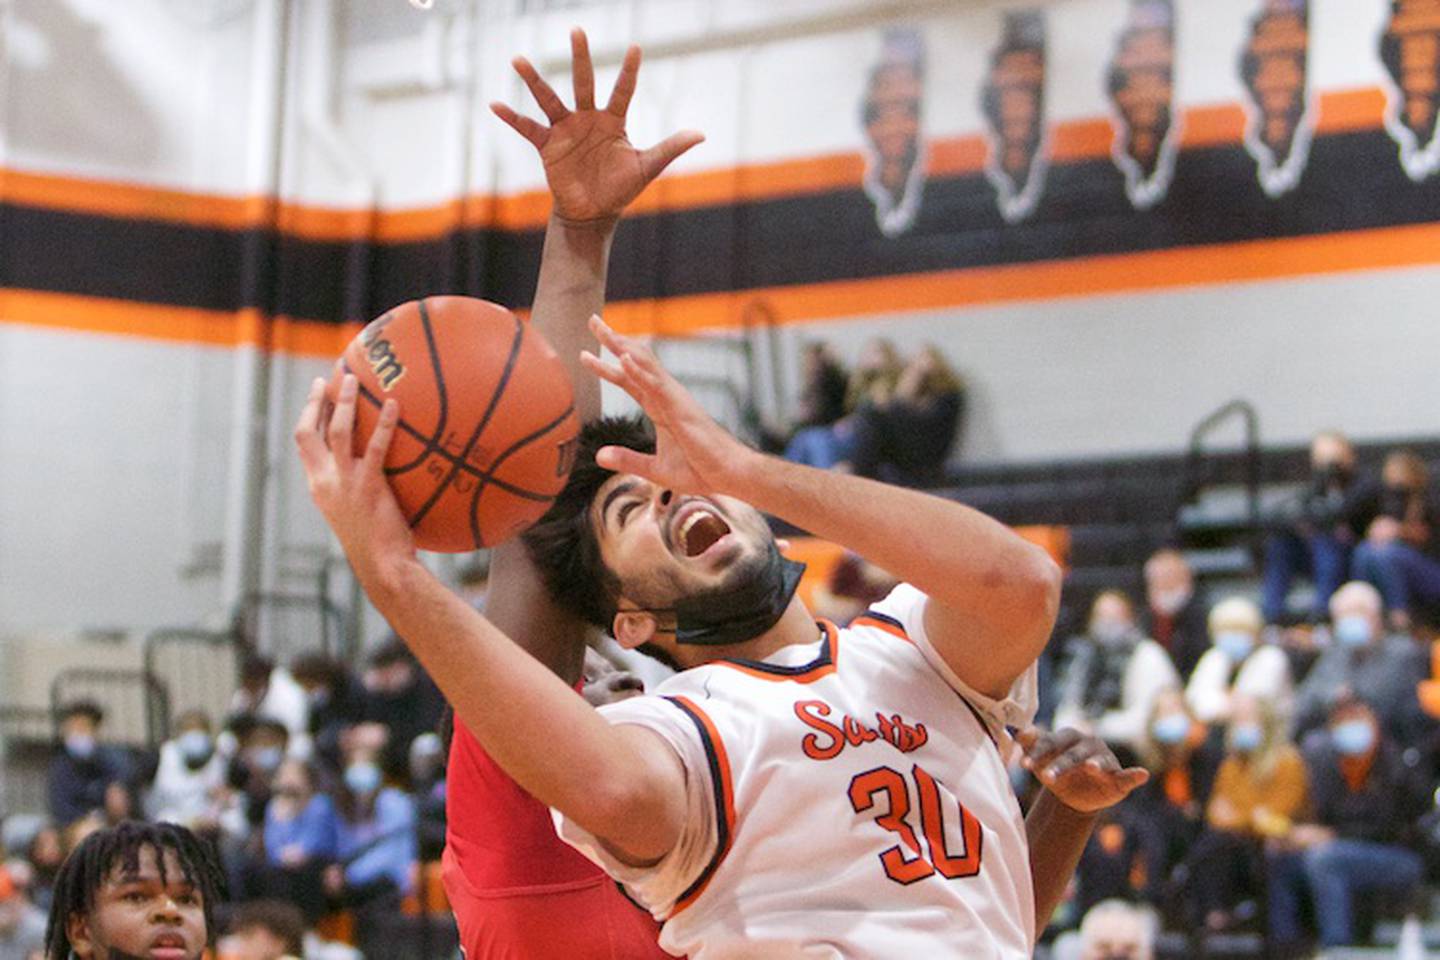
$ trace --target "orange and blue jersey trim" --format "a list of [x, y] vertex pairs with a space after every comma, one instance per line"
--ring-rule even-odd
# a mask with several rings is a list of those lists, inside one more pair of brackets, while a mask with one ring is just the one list
[[870, 608], [850, 622], [850, 628], [867, 627], [879, 629], [908, 643], [913, 643], [901, 622], [895, 618]]
[[788, 681], [808, 684], [834, 673], [838, 666], [838, 630], [833, 623], [824, 619], [817, 621], [825, 636], [819, 655], [809, 663], [796, 666], [786, 666], [771, 664], [760, 661], [734, 658], [715, 661], [715, 665], [727, 667], [767, 681], [776, 682]]
[[731, 847], [735, 828], [735, 815], [733, 781], [728, 755], [718, 731], [710, 717], [687, 697], [668, 695], [665, 699], [677, 707], [694, 723], [703, 744], [714, 789], [716, 810], [717, 838], [716, 851], [709, 862], [696, 879], [678, 898], [670, 916], [673, 916], [689, 906], [702, 894]]

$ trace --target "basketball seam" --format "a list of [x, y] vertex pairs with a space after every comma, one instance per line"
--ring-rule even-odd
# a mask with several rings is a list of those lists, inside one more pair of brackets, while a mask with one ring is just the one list
[[523, 343], [524, 333], [523, 323], [516, 317], [514, 322], [516, 326], [509, 355], [496, 388], [491, 397], [490, 402], [469, 440], [458, 456], [458, 463], [452, 463], [451, 470], [409, 521], [412, 528], [418, 525], [443, 495], [460, 471], [460, 465], [468, 462], [468, 456], [482, 435], [504, 395], [509, 383]]
[[[554, 495], [542, 494], [499, 479], [471, 464], [463, 463], [441, 447], [433, 451], [434, 455], [439, 456], [453, 467], [481, 482], [492, 484], [518, 496], [539, 502], [549, 502], [555, 499]], [[397, 423], [397, 427], [418, 442], [423, 443], [427, 440], [420, 431], [402, 419]], [[382, 401], [361, 385], [360, 396], [374, 405], [377, 409], [382, 406]], [[387, 469], [387, 475], [392, 473]]]
[[[483, 545], [482, 533], [480, 529], [477, 509], [480, 497], [491, 481], [495, 479], [494, 475], [508, 458], [527, 445], [559, 427], [575, 410], [573, 403], [553, 421], [514, 443], [491, 462], [487, 478], [478, 483], [470, 504], [469, 513], [471, 531], [477, 548]], [[502, 482], [496, 481], [496, 485], [500, 486]]]
[[439, 412], [436, 426], [432, 436], [423, 440], [424, 448], [416, 458], [404, 464], [385, 468], [386, 476], [402, 473], [420, 466], [430, 455], [443, 448], [442, 439], [448, 419], [448, 396], [441, 362], [425, 300], [423, 299], [416, 303], [427, 345], [435, 380], [439, 407]]

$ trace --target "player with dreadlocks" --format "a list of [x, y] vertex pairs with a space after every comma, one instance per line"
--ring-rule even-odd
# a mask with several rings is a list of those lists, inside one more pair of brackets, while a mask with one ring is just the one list
[[215, 906], [226, 894], [223, 874], [212, 851], [188, 829], [172, 824], [152, 824], [130, 821], [89, 835], [68, 857], [57, 875], [46, 937], [46, 960], [142, 960], [198, 960], [213, 940]]

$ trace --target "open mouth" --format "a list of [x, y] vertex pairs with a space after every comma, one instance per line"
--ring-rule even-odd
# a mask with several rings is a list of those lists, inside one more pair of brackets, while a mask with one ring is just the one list
[[680, 552], [688, 558], [698, 557], [731, 532], [731, 528], [722, 517], [702, 501], [692, 501], [680, 509], [674, 540]]
[[177, 933], [168, 933], [157, 936], [150, 945], [150, 956], [156, 960], [175, 960], [175, 958], [187, 958], [189, 954], [184, 937]]

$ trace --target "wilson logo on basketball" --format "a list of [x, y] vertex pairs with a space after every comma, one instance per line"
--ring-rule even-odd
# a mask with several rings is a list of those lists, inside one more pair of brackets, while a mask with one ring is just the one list
[[990, 149], [986, 173], [997, 189], [1000, 213], [1008, 223], [1022, 220], [1034, 210], [1041, 192], [1047, 163], [1044, 149], [1046, 56], [1044, 15], [1036, 10], [1007, 13], [1004, 40], [994, 54], [982, 96], [982, 109], [988, 122]]
[[1116, 133], [1113, 149], [1114, 161], [1126, 178], [1127, 193], [1134, 207], [1148, 209], [1165, 197], [1175, 168], [1179, 125], [1173, 108], [1174, 94], [1175, 46], [1173, 0], [1133, 0], [1130, 21], [1120, 37], [1109, 75], [1109, 95], [1114, 111]]
[[1307, 162], [1312, 131], [1308, 76], [1308, 0], [1264, 0], [1264, 7], [1254, 18], [1250, 38], [1241, 57], [1241, 75], [1247, 92], [1250, 115], [1245, 138], [1246, 147], [1258, 162], [1260, 183], [1268, 195], [1275, 198], [1297, 186]]
[[1418, 182], [1440, 170], [1440, 138], [1437, 134], [1437, 115], [1440, 111], [1440, 0], [1392, 0], [1391, 18], [1381, 37], [1380, 56], [1390, 80], [1386, 127], [1400, 148], [1400, 158], [1407, 175]]
[[380, 335], [389, 322], [391, 314], [387, 314], [378, 320], [367, 326], [360, 336], [361, 343], [365, 350], [365, 355], [383, 390], [388, 391], [404, 376], [405, 368], [396, 355], [392, 343]]

